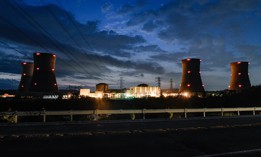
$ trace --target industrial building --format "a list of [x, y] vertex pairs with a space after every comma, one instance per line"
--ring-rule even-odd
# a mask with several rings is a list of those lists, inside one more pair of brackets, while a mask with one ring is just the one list
[[201, 60], [200, 59], [192, 58], [182, 59], [182, 81], [181, 83], [179, 92], [192, 92], [201, 93], [205, 91], [204, 88], [204, 86], [201, 79], [200, 70], [200, 64]]
[[100, 83], [96, 85], [96, 91], [100, 91], [105, 92], [109, 90], [109, 85], [105, 83]]
[[17, 91], [19, 95], [23, 94], [27, 94], [29, 92], [31, 80], [33, 75], [34, 65], [34, 63], [28, 62], [23, 62], [21, 63], [22, 69], [21, 79], [19, 84], [18, 91]]
[[141, 98], [144, 97], [160, 97], [161, 95], [161, 91], [160, 87], [154, 86], [150, 86], [146, 84], [141, 84], [135, 87], [130, 87], [130, 88], [126, 93], [127, 97]]
[[248, 62], [244, 62], [240, 61], [242, 62], [234, 62], [230, 63], [231, 73], [231, 77], [230, 84], [228, 89], [237, 91], [251, 87], [250, 79], [249, 78], [248, 67], [249, 63]]
[[[107, 90], [105, 91], [97, 90], [97, 87], [95, 92], [90, 92], [90, 89], [80, 89], [80, 96], [83, 97], [103, 98], [118, 99], [133, 98], [152, 97], [160, 97], [161, 95], [161, 91], [159, 87], [149, 86], [146, 84], [141, 84], [135, 87], [130, 87], [130, 89], [126, 90]], [[106, 86], [107, 88], [107, 84], [105, 84]], [[104, 85], [103, 83], [102, 86]]]
[[36, 93], [46, 93], [51, 94], [58, 93], [58, 86], [56, 81], [55, 70], [56, 55], [48, 53], [42, 53], [36, 52], [38, 53], [34, 53], [34, 67], [32, 81], [31, 79], [30, 91]]

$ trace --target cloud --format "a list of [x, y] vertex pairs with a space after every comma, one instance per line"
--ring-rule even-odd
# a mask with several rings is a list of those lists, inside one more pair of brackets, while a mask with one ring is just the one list
[[106, 13], [112, 10], [113, 8], [113, 7], [112, 3], [108, 1], [109, 2], [104, 3], [101, 8], [102, 12], [105, 13]]
[[154, 31], [157, 27], [157, 25], [155, 21], [150, 20], [146, 22], [143, 26], [142, 30], [149, 32], [150, 32]]
[[10, 79], [1, 79], [0, 77], [0, 85], [1, 89], [17, 89], [19, 84], [19, 81]]
[[[0, 32], [1, 40], [0, 47], [1, 61], [0, 72], [6, 72], [19, 73], [19, 68], [14, 66], [21, 61], [27, 60], [32, 60], [32, 53], [36, 51], [45, 52], [49, 52], [57, 54], [57, 59], [56, 70], [58, 79], [69, 78], [69, 76], [80, 82], [80, 80], [101, 80], [106, 79], [110, 80], [115, 79], [120, 76], [133, 77], [128, 79], [133, 82], [133, 78], [151, 79], [156, 75], [160, 75], [163, 77], [175, 76], [176, 80], [180, 75], [171, 73], [180, 70], [181, 63], [179, 65], [181, 59], [194, 57], [202, 59], [202, 70], [208, 72], [218, 69], [223, 69], [206, 77], [211, 78], [217, 76], [222, 72], [229, 72], [229, 62], [239, 60], [248, 60], [258, 67], [260, 64], [260, 41], [258, 38], [260, 35], [259, 27], [261, 18], [258, 13], [260, 12], [260, 1], [256, 0], [250, 0], [246, 1], [234, 0], [228, 1], [222, 0], [212, 1], [206, 0], [186, 1], [178, 0], [155, 7], [145, 1], [141, 1], [131, 2], [124, 4], [119, 8], [115, 8], [109, 1], [102, 6], [102, 12], [106, 14], [106, 21], [88, 21], [84, 24], [77, 21], [73, 14], [56, 5], [34, 6], [29, 6], [19, 1], [13, 1], [0, 1]], [[223, 82], [217, 82], [218, 85], [212, 88], [217, 88]], [[104, 27], [104, 22], [108, 24], [108, 27]], [[175, 63], [173, 68], [169, 67]], [[251, 41], [255, 38], [255, 42]]]
[[[90, 79], [100, 79], [108, 73], [114, 73], [107, 67], [112, 66], [127, 69], [135, 69], [139, 71], [150, 73], [163, 73], [164, 69], [157, 63], [141, 62], [132, 61], [128, 59], [133, 54], [127, 51], [135, 47], [137, 52], [143, 49], [149, 49], [160, 50], [157, 46], [153, 45], [144, 46], [135, 46], [146, 42], [142, 37], [137, 35], [131, 36], [118, 34], [117, 32], [111, 31], [100, 31], [97, 26], [100, 22], [96, 21], [88, 21], [85, 25], [77, 22], [71, 14], [55, 5], [39, 6], [29, 6], [13, 1], [1, 1], [1, 13], [3, 20], [0, 21], [1, 30], [0, 34], [4, 42], [8, 44], [14, 43], [18, 43], [21, 45], [25, 45], [32, 50], [26, 54], [31, 54], [35, 51], [52, 52], [57, 54], [57, 76], [60, 77], [71, 75], [78, 79], [81, 73], [81, 78]], [[18, 64], [25, 59], [25, 56], [21, 57], [11, 56], [3, 56], [0, 71], [7, 72], [20, 73]], [[113, 57], [125, 57], [126, 59], [120, 60]], [[13, 64], [16, 57], [16, 64]], [[21, 46], [16, 48], [20, 50]], [[12, 9], [12, 12], [7, 11]], [[12, 17], [17, 17], [16, 19]]]

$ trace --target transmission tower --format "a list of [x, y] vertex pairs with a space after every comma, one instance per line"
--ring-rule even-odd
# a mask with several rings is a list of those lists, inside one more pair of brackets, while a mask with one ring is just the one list
[[120, 89], [123, 89], [123, 84], [124, 82], [123, 77], [120, 77], [120, 81], [119, 79], [120, 83]]
[[156, 81], [158, 85], [158, 87], [161, 87], [161, 78], [160, 77], [156, 77]]
[[170, 79], [170, 89], [172, 92], [173, 88], [173, 81], [174, 80]]

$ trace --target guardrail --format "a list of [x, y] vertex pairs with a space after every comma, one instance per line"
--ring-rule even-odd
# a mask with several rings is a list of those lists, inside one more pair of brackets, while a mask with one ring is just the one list
[[184, 114], [184, 117], [187, 118], [189, 113], [202, 113], [203, 117], [206, 117], [206, 113], [220, 113], [221, 116], [224, 116], [224, 113], [232, 112], [236, 112], [238, 117], [239, 115], [240, 117], [240, 112], [252, 112], [252, 115], [256, 115], [256, 112], [260, 111], [261, 113], [261, 107], [240, 107], [236, 108], [195, 108], [173, 109], [137, 109], [131, 110], [127, 109], [123, 110], [122, 109], [118, 110], [78, 110], [56, 111], [44, 111], [46, 110], [38, 111], [24, 111], [16, 112], [18, 111], [10, 112], [0, 112], [0, 117], [9, 116], [15, 116], [16, 120], [17, 123], [17, 117], [32, 116], [42, 116], [43, 122], [46, 122], [46, 117], [49, 116], [70, 116], [70, 121], [73, 121], [73, 116], [78, 115], [94, 115], [92, 116], [96, 117], [99, 115], [110, 115], [129, 114], [131, 115], [131, 119], [135, 119], [135, 114], [142, 114], [143, 119], [145, 119], [145, 115], [148, 114], [164, 113], [168, 113], [170, 118], [173, 118], [173, 114]]

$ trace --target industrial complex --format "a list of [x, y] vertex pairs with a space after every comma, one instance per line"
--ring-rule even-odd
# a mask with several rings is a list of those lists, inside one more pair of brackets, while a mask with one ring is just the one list
[[[150, 86], [147, 84], [142, 84], [132, 87], [128, 89], [110, 89], [109, 84], [105, 83], [100, 83], [96, 85], [96, 90], [92, 91], [89, 89], [79, 89], [78, 96], [81, 97], [107, 98], [112, 99], [125, 99], [134, 98], [153, 97], [157, 97], [180, 96], [189, 97], [193, 95], [200, 95], [202, 96], [205, 92], [204, 85], [201, 78], [200, 71], [200, 64], [201, 60], [197, 58], [187, 58], [182, 60], [181, 59], [182, 67], [182, 79], [179, 90], [162, 90], [160, 87], [160, 82], [158, 86]], [[55, 71], [56, 55], [49, 53], [42, 53], [38, 52], [33, 54], [34, 59], [34, 63], [28, 62], [22, 62], [22, 71], [20, 83], [16, 95], [22, 98], [54, 98], [58, 98], [61, 94], [58, 89], [58, 85], [56, 81]], [[235, 91], [237, 92], [247, 88], [251, 87], [248, 71], [249, 62], [234, 62], [230, 64], [231, 70], [231, 81], [229, 86], [228, 91]], [[72, 93], [63, 93], [61, 97], [65, 99], [69, 99]], [[172, 85], [172, 78], [171, 83]]]

